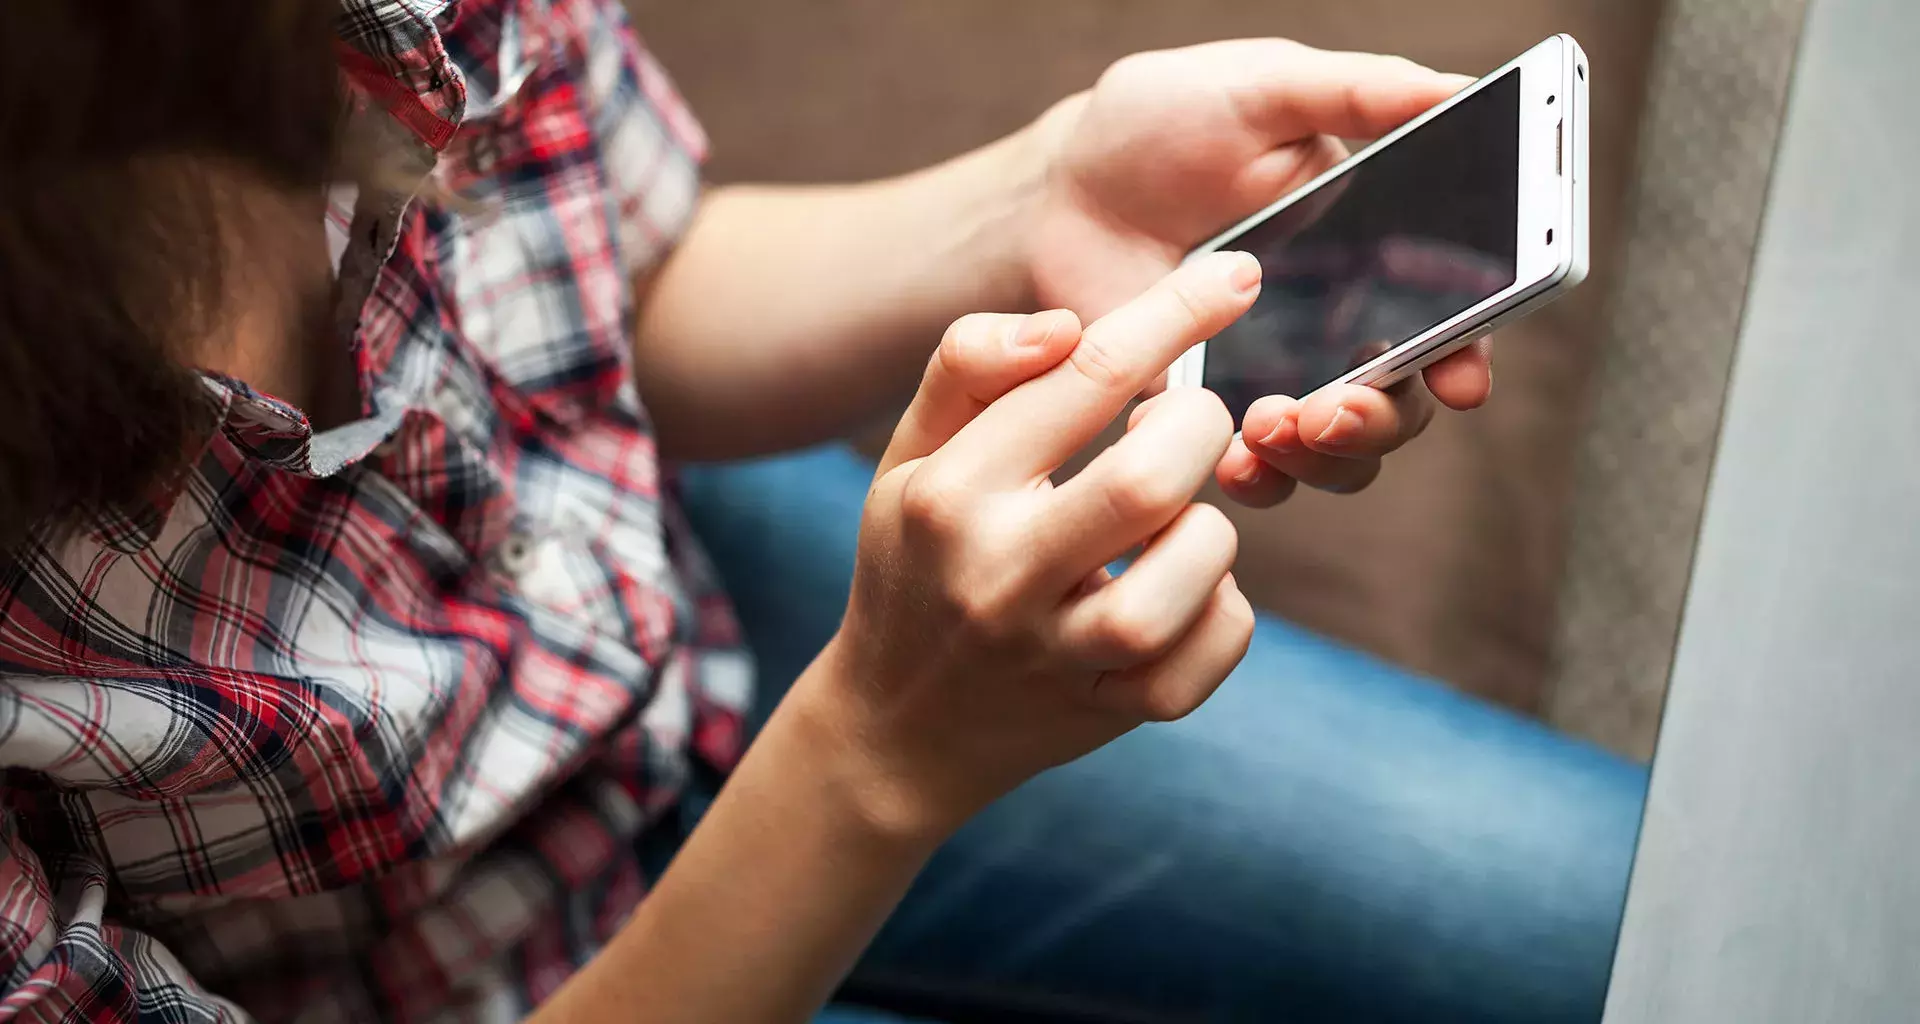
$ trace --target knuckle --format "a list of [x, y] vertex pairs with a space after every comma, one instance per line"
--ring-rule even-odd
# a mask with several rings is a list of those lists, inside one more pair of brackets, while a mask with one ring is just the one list
[[1103, 496], [1114, 518], [1122, 522], [1132, 522], [1144, 519], [1164, 519], [1190, 499], [1180, 480], [1144, 459], [1117, 460], [1108, 470], [1102, 485]]
[[905, 525], [942, 539], [954, 539], [966, 531], [970, 503], [964, 487], [947, 475], [923, 467], [909, 477], [901, 490], [901, 515]]
[[974, 641], [998, 645], [1018, 629], [1016, 590], [1001, 583], [982, 581], [969, 585], [951, 588], [947, 593], [948, 602], [955, 614], [956, 625], [964, 635]]
[[1003, 647], [1032, 631], [1031, 616], [1024, 614], [1035, 570], [1022, 545], [1023, 532], [991, 514], [991, 509], [973, 509], [957, 520], [947, 520], [934, 528], [945, 532], [934, 539], [940, 550], [934, 557], [937, 570], [936, 602], [961, 639], [976, 646]]
[[1156, 51], [1147, 51], [1130, 54], [1115, 61], [1102, 73], [1100, 83], [1107, 86], [1127, 83], [1153, 77], [1157, 72], [1158, 65], [1164, 61], [1164, 54]]
[[908, 486], [920, 466], [920, 462], [916, 460], [903, 463], [875, 477], [869, 486], [866, 503], [863, 509], [863, 515], [870, 515], [901, 502]]
[[1429, 72], [1425, 66], [1403, 55], [1393, 54], [1383, 57], [1382, 70], [1398, 77], [1412, 77]]
[[1212, 504], [1197, 503], [1190, 506], [1184, 517], [1189, 521], [1188, 526], [1200, 534], [1203, 545], [1208, 549], [1215, 552], [1225, 564], [1230, 565], [1237, 556], [1238, 538], [1237, 528], [1230, 518], [1220, 509]]
[[1083, 377], [1101, 389], [1130, 392], [1138, 389], [1127, 387], [1131, 376], [1123, 358], [1113, 350], [1111, 343], [1104, 340], [1105, 334], [1084, 336], [1069, 355], [1069, 364]]
[[977, 573], [949, 582], [944, 596], [951, 612], [957, 632], [972, 645], [1006, 648], [1031, 640], [1034, 632], [1031, 617], [1025, 613], [1028, 589], [1024, 575], [1019, 572], [989, 572]]
[[1172, 641], [1166, 623], [1136, 604], [1121, 602], [1106, 610], [1101, 618], [1097, 633], [1100, 646], [1115, 657], [1130, 663], [1144, 662], [1162, 653]]
[[1368, 100], [1364, 89], [1359, 80], [1355, 79], [1347, 84], [1343, 91], [1342, 105], [1344, 109], [1344, 116], [1349, 123], [1357, 125], [1366, 123], [1368, 110]]

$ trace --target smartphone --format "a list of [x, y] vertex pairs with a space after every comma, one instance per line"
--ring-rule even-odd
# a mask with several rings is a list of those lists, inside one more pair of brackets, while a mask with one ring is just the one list
[[1262, 293], [1250, 311], [1219, 335], [1187, 352], [1169, 371], [1170, 386], [1201, 385], [1221, 395], [1239, 424], [1254, 399], [1272, 394], [1302, 397], [1333, 382], [1388, 387], [1498, 327], [1556, 300], [1585, 278], [1588, 267], [1588, 60], [1574, 38], [1558, 34], [1194, 251], [1243, 250], [1256, 255], [1265, 270]]

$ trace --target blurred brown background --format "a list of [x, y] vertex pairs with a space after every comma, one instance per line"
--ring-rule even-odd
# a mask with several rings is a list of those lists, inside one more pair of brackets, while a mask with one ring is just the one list
[[1275, 512], [1237, 513], [1244, 537], [1240, 579], [1257, 602], [1283, 615], [1524, 711], [1539, 710], [1550, 666], [1558, 576], [1563, 562], [1573, 452], [1586, 417], [1602, 301], [1614, 278], [1620, 208], [1659, 10], [1656, 0], [826, 0], [632, 0], [639, 29], [679, 81], [714, 138], [714, 180], [819, 181], [882, 176], [938, 160], [1017, 128], [1061, 96], [1089, 85], [1107, 64], [1126, 53], [1226, 37], [1280, 34], [1322, 47], [1396, 52], [1442, 68], [1479, 75], [1556, 31], [1572, 32], [1589, 51], [1593, 75], [1594, 276], [1576, 296], [1500, 337], [1493, 404], [1475, 415], [1442, 417], [1367, 493], [1353, 498], [1305, 494]]

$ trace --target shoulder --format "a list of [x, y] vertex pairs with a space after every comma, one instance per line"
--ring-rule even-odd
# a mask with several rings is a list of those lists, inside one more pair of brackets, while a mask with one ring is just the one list
[[631, 90], [630, 99], [658, 117], [675, 142], [703, 157], [707, 141], [681, 92], [631, 23], [626, 4], [618, 0], [493, 0], [487, 3], [459, 5], [457, 16], [442, 30], [444, 46], [465, 79], [469, 113], [485, 118], [518, 93], [529, 79], [542, 74], [565, 78], [586, 86], [590, 94], [604, 100], [626, 88]]

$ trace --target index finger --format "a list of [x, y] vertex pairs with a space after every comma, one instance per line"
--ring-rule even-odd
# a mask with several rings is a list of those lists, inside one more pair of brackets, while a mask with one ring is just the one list
[[1143, 294], [1086, 328], [1076, 348], [1056, 367], [1016, 388], [982, 412], [933, 457], [964, 478], [1008, 484], [1031, 483], [1047, 476], [1097, 437], [1127, 404], [1182, 354], [1231, 324], [1250, 307], [1260, 287], [1261, 267], [1252, 255], [1239, 252], [1217, 252], [1180, 266]]
[[998, 397], [1060, 361], [1079, 338], [1080, 319], [1069, 310], [1052, 310], [1030, 315], [974, 314], [961, 318], [950, 327], [928, 365], [920, 387], [898, 424], [875, 473], [880, 477], [907, 460], [923, 458], [940, 447]]

